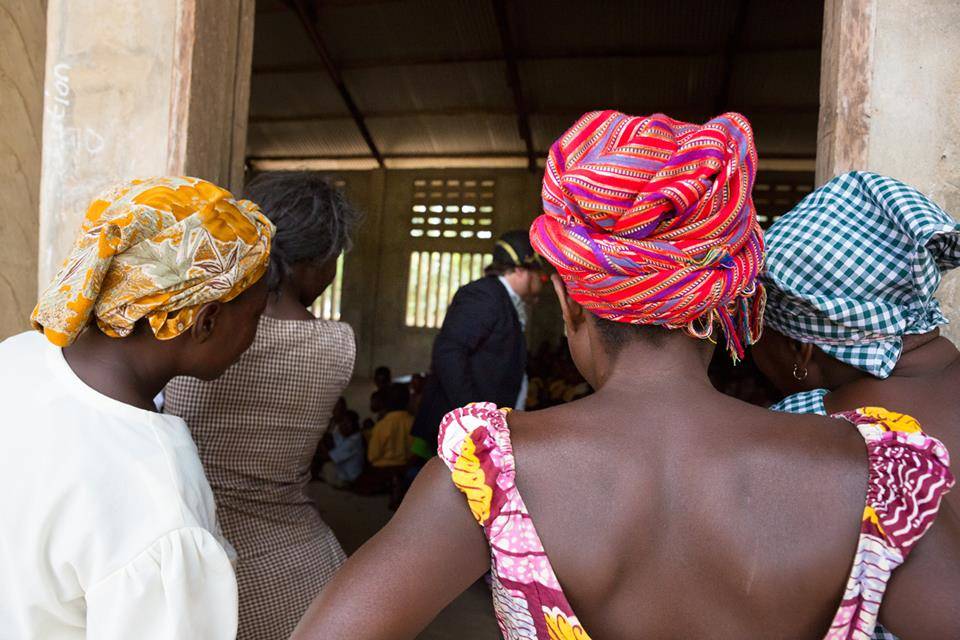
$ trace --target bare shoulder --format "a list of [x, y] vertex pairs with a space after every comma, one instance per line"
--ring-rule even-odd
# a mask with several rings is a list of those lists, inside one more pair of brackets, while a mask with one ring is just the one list
[[534, 411], [523, 411], [513, 410], [506, 415], [512, 433], [520, 433], [526, 436], [530, 436], [541, 430], [548, 425], [563, 425], [577, 413], [576, 406], [583, 400], [571, 403], [559, 405], [545, 409]]
[[574, 445], [581, 438], [590, 433], [594, 418], [591, 414], [588, 398], [536, 411], [512, 411], [508, 413], [507, 419], [512, 441], [523, 443], [528, 448], [534, 448], [538, 445]]
[[862, 476], [866, 468], [866, 452], [863, 437], [851, 421], [838, 417], [809, 414], [796, 414], [762, 410], [762, 413], [744, 411], [737, 421], [746, 432], [748, 446], [746, 450], [754, 455], [765, 457], [769, 456], [780, 460], [783, 465], [813, 473], [831, 468], [839, 472], [849, 468]]
[[943, 439], [949, 448], [956, 449], [960, 444], [960, 397], [960, 360], [933, 375], [901, 378], [893, 376], [884, 380], [869, 378], [858, 380], [828, 394], [825, 398], [827, 409], [832, 412], [868, 407], [881, 407], [890, 411], [909, 415], [917, 420], [925, 433]]

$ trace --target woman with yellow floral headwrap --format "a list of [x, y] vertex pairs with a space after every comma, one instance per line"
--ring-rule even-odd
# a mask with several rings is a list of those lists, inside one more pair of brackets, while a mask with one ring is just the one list
[[70, 255], [39, 300], [31, 318], [36, 329], [0, 343], [0, 401], [7, 411], [5, 442], [0, 455], [0, 562], [0, 628], [13, 637], [62, 638], [234, 638], [237, 621], [237, 595], [230, 550], [219, 535], [213, 498], [186, 425], [181, 419], [157, 413], [151, 399], [176, 375], [216, 378], [249, 347], [267, 298], [266, 280], [273, 227], [255, 206], [206, 181], [185, 176], [133, 181], [105, 192], [90, 205]]

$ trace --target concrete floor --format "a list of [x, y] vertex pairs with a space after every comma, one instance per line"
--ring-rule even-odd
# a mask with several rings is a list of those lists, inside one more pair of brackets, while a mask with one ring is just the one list
[[[359, 496], [349, 492], [335, 490], [320, 482], [314, 482], [308, 488], [308, 493], [324, 520], [334, 531], [348, 555], [352, 553], [386, 524], [392, 514], [387, 508], [387, 496]], [[448, 606], [428, 628], [418, 636], [419, 640], [499, 640], [500, 636], [492, 611], [491, 596], [485, 585], [478, 583], [470, 588]]]

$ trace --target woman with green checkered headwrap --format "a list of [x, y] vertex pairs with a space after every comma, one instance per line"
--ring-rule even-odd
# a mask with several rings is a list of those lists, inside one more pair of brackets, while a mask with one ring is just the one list
[[960, 354], [950, 341], [939, 336], [939, 327], [948, 323], [935, 296], [942, 274], [960, 264], [960, 225], [926, 196], [894, 179], [866, 172], [853, 172], [837, 177], [807, 196], [766, 233], [767, 255], [763, 279], [768, 299], [764, 318], [766, 335], [753, 352], [758, 366], [787, 397], [772, 408], [780, 411], [825, 413], [871, 403], [909, 409], [927, 425], [926, 416], [937, 409], [955, 406], [960, 415], [960, 398], [931, 396], [942, 387], [952, 396], [960, 379]]

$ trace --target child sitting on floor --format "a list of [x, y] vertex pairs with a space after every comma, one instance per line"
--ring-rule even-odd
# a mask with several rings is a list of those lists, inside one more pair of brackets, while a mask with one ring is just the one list
[[353, 486], [354, 491], [362, 495], [367, 495], [383, 492], [389, 492], [390, 496], [389, 508], [394, 511], [399, 505], [403, 495], [403, 477], [411, 455], [412, 439], [411, 433], [414, 417], [407, 409], [409, 401], [409, 390], [407, 385], [396, 383], [386, 389], [385, 415], [374, 425], [368, 445], [367, 456], [369, 467]]
[[364, 442], [359, 427], [359, 415], [354, 411], [347, 411], [344, 420], [335, 426], [332, 433], [333, 445], [328, 451], [329, 461], [323, 464], [323, 478], [327, 483], [336, 488], [346, 488], [360, 476], [364, 467]]
[[412, 443], [411, 430], [414, 418], [407, 409], [409, 402], [409, 388], [406, 384], [393, 383], [386, 390], [386, 414], [374, 425], [368, 446], [367, 458], [371, 465], [376, 468], [405, 466], [409, 460]]

